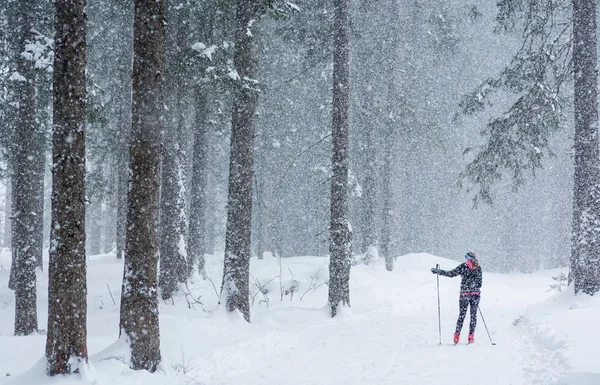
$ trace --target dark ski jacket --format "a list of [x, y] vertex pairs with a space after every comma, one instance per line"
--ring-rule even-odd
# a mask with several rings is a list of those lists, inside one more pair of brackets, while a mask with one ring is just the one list
[[461, 287], [460, 289], [461, 293], [478, 292], [480, 291], [482, 284], [482, 270], [480, 266], [471, 270], [466, 263], [463, 263], [454, 269], [449, 271], [439, 270], [439, 274], [443, 276], [450, 277], [455, 277], [459, 275], [461, 276]]

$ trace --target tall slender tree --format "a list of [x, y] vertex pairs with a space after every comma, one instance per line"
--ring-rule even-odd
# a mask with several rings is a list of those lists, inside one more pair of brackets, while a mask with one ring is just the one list
[[43, 184], [38, 180], [44, 176], [39, 171], [39, 152], [43, 152], [39, 138], [40, 131], [36, 122], [36, 93], [34, 64], [27, 55], [23, 54], [27, 43], [33, 40], [34, 21], [36, 0], [11, 1], [10, 5], [12, 9], [9, 13], [12, 35], [12, 53], [14, 57], [15, 71], [12, 76], [19, 84], [14, 88], [18, 109], [18, 118], [13, 137], [14, 143], [11, 149], [12, 155], [12, 191], [17, 192], [13, 197], [13, 213], [12, 217], [13, 235], [13, 284], [15, 291], [15, 335], [31, 334], [37, 330], [36, 289], [36, 275], [35, 268], [41, 256], [35, 255], [36, 251], [42, 251], [38, 244], [43, 239], [34, 232], [41, 227], [36, 223], [43, 219], [37, 214], [39, 205], [36, 199], [41, 199], [40, 188]]
[[11, 225], [12, 221], [10, 217], [12, 212], [12, 194], [10, 172], [9, 170], [7, 173], [6, 185], [5, 189], [6, 193], [5, 192], [4, 219], [4, 231], [3, 246], [7, 248], [11, 248], [11, 236], [12, 232]]
[[333, 67], [333, 91], [332, 136], [333, 147], [332, 160], [331, 194], [330, 245], [329, 286], [329, 303], [332, 318], [337, 314], [339, 306], [350, 306], [349, 278], [350, 278], [352, 234], [348, 216], [348, 208], [349, 118], [349, 30], [348, 0], [334, 0], [334, 44]]
[[184, 7], [172, 2], [168, 7], [166, 17], [168, 21], [166, 29], [166, 84], [165, 88], [166, 102], [169, 108], [164, 129], [161, 174], [161, 180], [159, 241], [160, 255], [159, 285], [163, 299], [169, 299], [177, 289], [177, 284], [185, 282], [188, 276], [189, 269], [187, 265], [187, 240], [186, 187], [185, 176], [187, 169], [187, 132], [185, 122], [185, 112], [187, 108], [188, 87], [189, 82], [186, 70], [186, 55], [188, 51], [189, 26], [190, 20], [188, 11], [189, 5]]
[[372, 114], [374, 106], [373, 99], [373, 91], [369, 85], [367, 90], [366, 99], [366, 112], [365, 117], [366, 127], [366, 139], [364, 155], [365, 155], [365, 168], [363, 184], [364, 186], [364, 195], [362, 198], [363, 211], [362, 226], [363, 237], [362, 242], [362, 251], [371, 254], [377, 253], [378, 241], [376, 225], [375, 221], [376, 217], [377, 187], [377, 173], [378, 155], [375, 147], [376, 125], [371, 122]]
[[191, 270], [196, 264], [199, 271], [204, 273], [205, 261], [205, 254], [206, 205], [207, 201], [206, 186], [207, 145], [208, 123], [208, 104], [206, 91], [202, 86], [196, 87], [195, 104], [195, 112], [196, 116], [195, 121], [194, 140], [192, 164], [191, 199], [190, 206], [188, 256], [188, 266]]
[[[397, 252], [397, 243], [394, 238], [394, 231], [397, 225], [397, 215], [394, 209], [394, 191], [393, 186], [396, 179], [393, 174], [394, 152], [394, 145], [396, 141], [396, 123], [394, 117], [393, 104], [395, 87], [394, 86], [394, 80], [390, 79], [388, 86], [388, 92], [386, 114], [385, 131], [386, 139], [384, 151], [383, 180], [383, 213], [381, 235], [382, 235], [381, 246], [381, 250], [385, 260], [386, 271], [393, 271], [394, 257], [393, 253]], [[389, 73], [393, 74], [393, 63]]]
[[[115, 201], [117, 214], [116, 219], [116, 244], [117, 258], [122, 258], [124, 253], [128, 187], [129, 175], [128, 171], [129, 155], [129, 139], [131, 127], [131, 105], [131, 76], [133, 57], [133, 40], [130, 33], [119, 34], [119, 40], [121, 48], [126, 54], [120, 55], [118, 65], [119, 75], [115, 79], [115, 87], [120, 97], [116, 103], [114, 120], [118, 135], [116, 140], [115, 169], [117, 173], [116, 180], [117, 188]], [[114, 3], [116, 14], [123, 15], [124, 28], [128, 33], [134, 22], [127, 22], [133, 19], [134, 8], [132, 2], [125, 0], [119, 0]]]
[[134, 15], [134, 47], [132, 113], [132, 127], [130, 147], [130, 168], [131, 178], [128, 199], [124, 270], [120, 315], [120, 332], [126, 336], [131, 349], [131, 358], [130, 367], [135, 370], [147, 370], [154, 373], [161, 360], [158, 309], [157, 267], [158, 257], [158, 227], [161, 138], [163, 102], [163, 91], [165, 32], [165, 0], [154, 1], [136, 0]]
[[221, 299], [229, 312], [239, 310], [247, 321], [250, 321], [249, 294], [249, 268], [251, 248], [252, 189], [253, 177], [254, 119], [258, 95], [254, 78], [256, 65], [253, 25], [258, 13], [262, 0], [237, 0], [234, 61], [236, 86], [232, 114], [232, 127], [229, 172], [224, 271], [221, 292]]
[[86, 83], [85, 75], [86, 63], [86, 31], [85, 0], [57, 0], [56, 4], [55, 39], [55, 50], [53, 74], [53, 90], [54, 94], [53, 113], [52, 223], [49, 274], [49, 300], [48, 330], [46, 346], [47, 370], [49, 375], [74, 373], [78, 371], [79, 365], [87, 363], [87, 333], [86, 329], [87, 311], [85, 206], [85, 123]]
[[598, 226], [600, 222], [600, 147], [598, 120], [598, 85], [596, 0], [573, 0], [573, 52], [575, 129], [574, 148], [575, 161], [574, 176], [573, 242], [571, 262], [575, 293], [581, 291], [588, 294], [594, 294], [600, 290], [600, 230]]
[[[396, 79], [398, 71], [399, 47], [399, 41], [401, 33], [398, 23], [393, 23], [386, 31], [386, 38], [382, 44], [383, 48], [388, 54], [385, 60], [386, 77], [387, 85], [386, 94], [382, 108], [383, 121], [381, 125], [385, 136], [385, 141], [383, 153], [382, 189], [383, 211], [382, 209], [381, 249], [387, 271], [393, 271], [394, 253], [398, 252], [398, 243], [396, 235], [399, 219], [399, 211], [395, 203], [394, 194], [398, 186], [398, 179], [395, 174], [394, 166], [397, 158], [395, 151], [398, 135], [398, 127], [407, 116], [404, 110], [402, 119], [398, 118], [397, 109], [399, 105], [406, 111], [406, 97], [399, 97], [400, 91]], [[390, 6], [388, 10], [391, 19], [399, 17], [398, 0], [391, 0]], [[411, 69], [404, 71], [406, 75]]]
[[[209, 106], [212, 87], [209, 79], [201, 79], [195, 87], [194, 94], [195, 121], [192, 166], [189, 225], [188, 250], [188, 266], [191, 270], [196, 264], [199, 271], [203, 274], [205, 264], [206, 238], [207, 176], [207, 168], [208, 136], [210, 124], [209, 119], [210, 110]], [[215, 1], [206, 1], [202, 10], [202, 15], [199, 22], [198, 35], [207, 48], [213, 39], [214, 28], [217, 5]], [[205, 71], [208, 66], [206, 62], [209, 58], [204, 58], [200, 66], [200, 71]]]

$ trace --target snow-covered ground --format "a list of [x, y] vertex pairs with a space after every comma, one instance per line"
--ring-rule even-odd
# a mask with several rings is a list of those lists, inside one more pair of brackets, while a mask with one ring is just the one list
[[[226, 314], [217, 308], [216, 291], [220, 285], [222, 257], [210, 256], [207, 261], [208, 281], [197, 276], [173, 301], [160, 303], [161, 348], [164, 361], [158, 373], [134, 372], [122, 361], [128, 352], [118, 338], [119, 303], [122, 262], [109, 255], [91, 256], [88, 263], [88, 343], [91, 367], [80, 377], [50, 379], [44, 376], [44, 336], [13, 337], [14, 297], [8, 286], [10, 255], [4, 250], [0, 258], [0, 384], [30, 385], [49, 384], [237, 385], [398, 384], [457, 384], [468, 385], [495, 384], [585, 385], [600, 384], [600, 362], [597, 358], [600, 344], [600, 298], [574, 297], [570, 291], [548, 292], [556, 270], [524, 275], [506, 275], [485, 273], [481, 307], [495, 345], [491, 345], [480, 317], [475, 345], [466, 345], [466, 324], [460, 346], [451, 343], [457, 311], [459, 279], [441, 278], [442, 347], [438, 343], [436, 279], [428, 270], [438, 262], [445, 270], [454, 267], [457, 262], [425, 254], [410, 254], [398, 258], [393, 272], [386, 272], [382, 261], [353, 266], [351, 280], [352, 308], [334, 319], [329, 319], [325, 308], [327, 297], [327, 257], [303, 257], [283, 259], [280, 266], [277, 259], [252, 260], [252, 324], [247, 324], [239, 316]], [[40, 328], [46, 330], [47, 304], [47, 276], [38, 273], [38, 296]], [[258, 292], [257, 285], [266, 287], [267, 294]]]

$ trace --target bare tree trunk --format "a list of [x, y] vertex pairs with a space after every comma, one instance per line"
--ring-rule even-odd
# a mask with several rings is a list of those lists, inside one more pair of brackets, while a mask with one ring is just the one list
[[81, 365], [87, 364], [87, 332], [86, 328], [87, 310], [86, 260], [85, 249], [86, 240], [85, 225], [85, 110], [86, 90], [85, 86], [86, 46], [85, 0], [64, 0], [56, 2], [54, 78], [53, 87], [54, 96], [53, 111], [53, 179], [51, 242], [49, 272], [49, 303], [48, 330], [46, 346], [47, 370], [49, 375], [76, 373]]
[[11, 248], [11, 235], [12, 231], [11, 226], [12, 221], [11, 217], [12, 213], [12, 179], [10, 175], [11, 172], [9, 168], [6, 185], [5, 203], [4, 221], [4, 247]]
[[125, 250], [124, 274], [121, 300], [120, 319], [120, 329], [127, 337], [131, 350], [131, 358], [130, 367], [135, 370], [147, 370], [154, 373], [161, 361], [157, 285], [158, 237], [161, 138], [163, 102], [162, 98], [163, 88], [165, 27], [165, 0], [151, 1], [135, 0], [134, 33], [134, 55], [132, 109], [132, 126], [130, 150], [130, 163], [131, 181], [129, 187]]
[[574, 85], [575, 135], [574, 151], [575, 155], [573, 229], [571, 265], [574, 281], [574, 287], [576, 294], [580, 291], [592, 295], [600, 290], [600, 232], [597, 224], [600, 219], [600, 159], [598, 123], [597, 26], [595, 0], [573, 0], [573, 57]]
[[350, 277], [352, 236], [348, 216], [348, 207], [349, 121], [348, 117], [349, 105], [349, 27], [348, 0], [334, 0], [334, 45], [333, 68], [333, 99], [332, 132], [333, 151], [332, 159], [331, 196], [331, 215], [330, 232], [331, 236], [329, 278], [329, 303], [332, 318], [337, 314], [339, 306], [350, 307], [349, 281]]
[[382, 233], [381, 251], [385, 259], [386, 271], [393, 271], [393, 251], [396, 246], [392, 239], [392, 230], [396, 223], [395, 218], [395, 214], [393, 208], [393, 190], [392, 186], [393, 182], [392, 172], [393, 154], [393, 148], [394, 138], [392, 125], [387, 123], [387, 136], [385, 145], [384, 156], [383, 185], [383, 210]]
[[115, 239], [116, 255], [117, 259], [123, 259], [125, 242], [125, 233], [127, 206], [128, 184], [128, 179], [129, 175], [128, 170], [128, 151], [123, 151], [118, 155], [117, 166], [117, 184], [115, 202], [116, 200], [116, 232]]
[[189, 269], [187, 265], [187, 241], [186, 194], [185, 176], [187, 162], [183, 138], [185, 130], [184, 122], [187, 82], [184, 58], [185, 48], [188, 32], [187, 9], [172, 2], [167, 9], [167, 17], [168, 23], [166, 29], [167, 48], [166, 53], [166, 64], [167, 79], [166, 83], [167, 103], [169, 110], [163, 141], [160, 207], [159, 243], [160, 253], [159, 285], [163, 299], [171, 298], [173, 294], [177, 289], [177, 284], [187, 281]]
[[93, 200], [89, 206], [88, 210], [89, 218], [89, 241], [88, 239], [89, 247], [89, 255], [97, 255], [101, 253], [102, 237], [102, 214], [101, 210], [102, 204], [102, 200], [100, 196], [96, 196], [91, 198]]
[[103, 254], [112, 252], [114, 248], [116, 237], [115, 239], [116, 231], [116, 200], [119, 198], [116, 196], [117, 190], [117, 184], [116, 182], [117, 176], [113, 167], [111, 171], [111, 177], [109, 183], [113, 192], [112, 196], [109, 192], [106, 201], [102, 208], [102, 218], [106, 218], [106, 221], [103, 227], [102, 245], [101, 250]]
[[221, 296], [228, 311], [239, 310], [247, 321], [250, 322], [249, 293], [249, 267], [251, 251], [252, 188], [253, 178], [254, 116], [258, 96], [251, 79], [254, 79], [256, 64], [254, 41], [251, 27], [257, 16], [260, 0], [237, 0], [234, 65], [239, 77], [233, 104], [231, 146], [229, 170], [229, 190], [228, 195], [224, 269]]
[[[160, 239], [159, 243], [160, 255], [159, 285], [163, 299], [171, 298], [177, 290], [177, 284], [185, 282], [188, 276], [187, 255], [187, 237], [185, 205], [185, 184], [184, 180], [185, 152], [181, 147], [180, 136], [184, 128], [181, 116], [183, 115], [182, 91], [179, 89], [175, 91], [174, 104], [171, 108], [172, 114], [167, 132], [163, 137], [164, 143], [164, 149], [162, 157], [162, 166], [160, 204]], [[169, 82], [176, 82], [172, 78]]]
[[[210, 114], [209, 101], [209, 96], [213, 89], [209, 84], [196, 85], [194, 97], [195, 105], [195, 123], [192, 168], [191, 193], [190, 204], [188, 246], [188, 264], [191, 271], [197, 263], [199, 273], [204, 274], [207, 233], [206, 220], [207, 202], [208, 198], [207, 189], [207, 172], [208, 136], [210, 128], [209, 118]], [[203, 17], [200, 21], [199, 35], [204, 43], [208, 45], [213, 40], [214, 26], [217, 9], [217, 3], [211, 0], [203, 10]], [[205, 70], [207, 66], [202, 66], [200, 70]]]
[[35, 174], [33, 189], [34, 191], [34, 196], [35, 214], [33, 234], [34, 238], [32, 241], [34, 248], [33, 252], [36, 258], [36, 267], [40, 268], [43, 272], [44, 227], [44, 192], [46, 156], [45, 151], [46, 146], [44, 134], [39, 127], [35, 139], [36, 143]]
[[199, 86], [196, 90], [195, 100], [196, 104], [196, 127], [194, 132], [193, 167], [192, 173], [190, 213], [189, 234], [188, 244], [189, 248], [189, 267], [193, 268], [195, 262], [198, 266], [198, 271], [204, 272], [205, 262], [206, 205], [207, 201], [206, 190], [206, 169], [207, 165], [206, 158], [207, 153], [208, 115], [208, 104], [206, 90], [202, 89]]
[[263, 189], [264, 183], [259, 183], [258, 178], [259, 177], [255, 177], [255, 190], [257, 213], [257, 227], [258, 233], [256, 236], [256, 250], [255, 250], [257, 259], [263, 259], [266, 248], [267, 242], [266, 238], [267, 234], [266, 227], [267, 222], [266, 217], [266, 208], [264, 204]]
[[21, 54], [34, 29], [34, 0], [26, 0], [13, 5], [14, 9], [10, 12], [12, 29], [14, 35], [13, 46], [17, 73], [21, 76], [19, 84], [16, 88], [19, 114], [19, 120], [14, 134], [15, 148], [13, 164], [13, 224], [13, 259], [15, 298], [15, 335], [26, 335], [36, 332], [38, 328], [37, 319], [36, 273], [35, 269], [39, 257], [35, 255], [37, 238], [34, 232], [37, 227], [36, 221], [43, 218], [37, 218], [36, 187], [38, 178], [36, 160], [38, 156], [39, 144], [35, 142], [38, 136], [35, 119], [36, 99], [35, 76], [33, 64]]
[[366, 96], [366, 104], [367, 112], [365, 118], [367, 139], [365, 155], [366, 157], [365, 163], [365, 168], [363, 204], [363, 242], [362, 246], [363, 252], [372, 253], [372, 249], [377, 247], [377, 233], [375, 224], [377, 191], [376, 187], [377, 167], [377, 155], [378, 151], [375, 147], [375, 128], [372, 124], [373, 120], [372, 112], [374, 108], [373, 103], [373, 90], [368, 88]]

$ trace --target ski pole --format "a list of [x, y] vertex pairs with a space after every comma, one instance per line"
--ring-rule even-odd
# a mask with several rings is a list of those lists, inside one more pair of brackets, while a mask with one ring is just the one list
[[484, 318], [480, 307], [479, 306], [479, 311], [483, 322], [487, 333], [489, 338], [492, 345], [496, 345], [497, 344], [493, 342], [487, 326]]
[[[436, 274], [437, 282], [437, 287], [438, 307], [438, 314], [439, 334], [439, 344], [441, 345], [442, 342], [441, 337], [441, 316], [440, 299], [439, 280], [439, 274]], [[436, 269], [439, 269], [439, 264], [436, 264]]]

